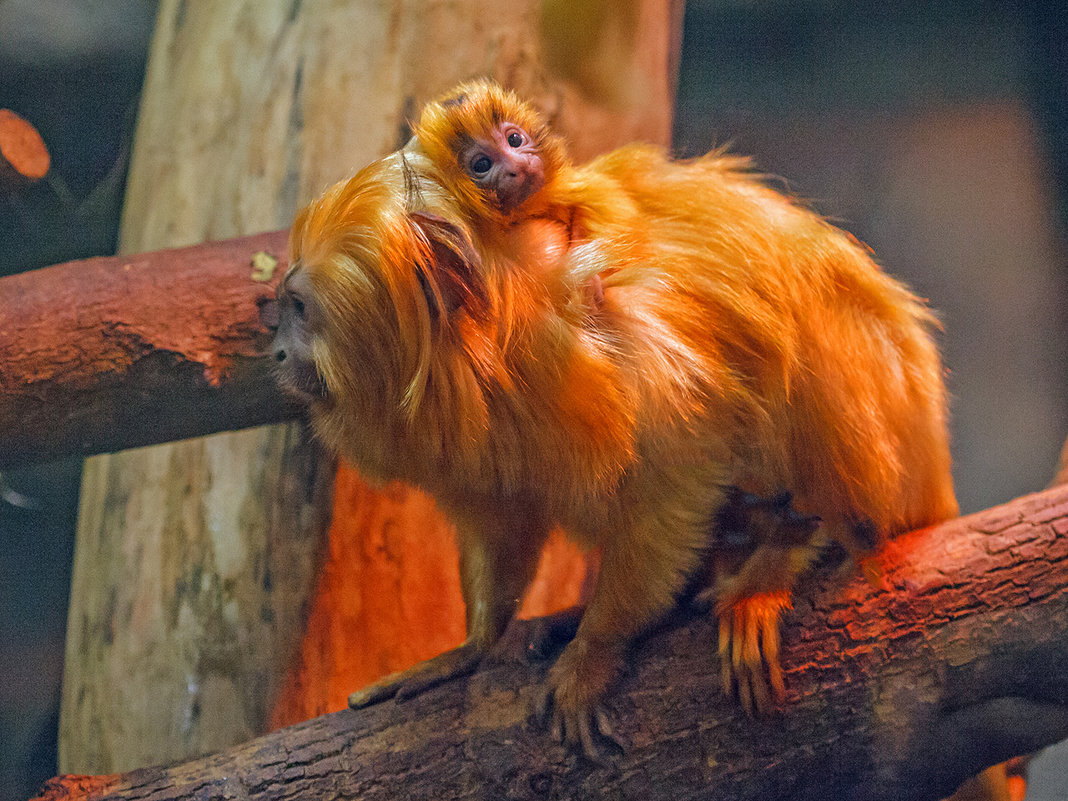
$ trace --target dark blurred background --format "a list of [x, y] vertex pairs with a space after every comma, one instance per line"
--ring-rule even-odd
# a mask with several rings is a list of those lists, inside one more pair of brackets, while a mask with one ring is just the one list
[[[724, 144], [753, 158], [780, 188], [797, 195], [871, 246], [886, 270], [905, 279], [940, 311], [946, 328], [943, 344], [952, 394], [955, 474], [963, 511], [975, 511], [1047, 485], [1068, 429], [1068, 262], [1064, 245], [1068, 210], [1068, 3], [909, 1], [879, 7], [829, 0], [692, 0], [687, 6], [676, 120], [676, 149], [690, 156]], [[156, 6], [155, 0], [0, 0], [0, 107], [12, 109], [35, 124], [53, 154], [48, 178], [13, 197], [0, 197], [0, 276], [65, 260], [114, 253], [125, 171]], [[25, 799], [54, 772], [57, 718], [80, 463], [67, 461], [6, 473], [0, 485], [0, 801]], [[1068, 799], [1068, 746], [1034, 762], [1028, 799]]]

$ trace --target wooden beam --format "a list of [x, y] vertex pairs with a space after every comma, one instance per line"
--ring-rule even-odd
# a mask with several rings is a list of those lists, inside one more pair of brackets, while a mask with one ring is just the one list
[[983, 767], [1068, 736], [1068, 534], [1068, 488], [1061, 487], [894, 540], [879, 559], [879, 587], [855, 578], [844, 585], [826, 572], [802, 589], [785, 625], [783, 642], [788, 694], [783, 710], [769, 719], [748, 719], [719, 691], [714, 625], [704, 616], [654, 634], [637, 649], [609, 707], [626, 750], [597, 766], [554, 745], [527, 719], [531, 699], [545, 668], [519, 659], [527, 631], [513, 627], [516, 660], [499, 663], [399, 704], [391, 700], [358, 712], [348, 710], [310, 720], [201, 760], [106, 777], [59, 777], [45, 785], [38, 801], [85, 799], [269, 799], [286, 797], [348, 799], [444, 798], [571, 799], [605, 797], [646, 801], [690, 799], [863, 799], [904, 801], [941, 798]]
[[[286, 266], [286, 231], [281, 231], [186, 248], [71, 262], [0, 279], [0, 469], [62, 456], [105, 452], [282, 420], [297, 413], [285, 405], [269, 373], [269, 360], [260, 355], [269, 339], [258, 318], [257, 299], [269, 296]], [[278, 261], [270, 278], [270, 263]]]

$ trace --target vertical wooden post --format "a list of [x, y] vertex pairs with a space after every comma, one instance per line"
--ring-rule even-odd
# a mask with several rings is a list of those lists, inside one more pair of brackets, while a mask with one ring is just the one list
[[[399, 486], [377, 493], [343, 467], [331, 502], [331, 464], [296, 427], [283, 425], [98, 457], [86, 462], [76, 549], [60, 732], [60, 767], [63, 772], [102, 773], [193, 756], [243, 740], [268, 726], [339, 706], [358, 684], [456, 643], [463, 626], [448, 528], [419, 493]], [[603, 55], [602, 67], [628, 78], [628, 90], [606, 104], [551, 75], [541, 56], [542, 4], [536, 0], [429, 4], [408, 0], [387, 3], [273, 0], [163, 0], [144, 89], [120, 239], [125, 251], [174, 246], [286, 226], [300, 203], [408, 138], [407, 121], [425, 101], [460, 79], [489, 74], [540, 102], [584, 156], [638, 138], [666, 143], [670, 130], [679, 4], [668, 0], [639, 0]], [[551, 594], [550, 606], [568, 604], [579, 581], [574, 558], [559, 550], [545, 560], [570, 579], [571, 591]], [[334, 519], [318, 589], [311, 591], [318, 545], [332, 509]], [[306, 618], [309, 632], [292, 666], [287, 667]], [[276, 705], [274, 697], [283, 682], [293, 689]]]

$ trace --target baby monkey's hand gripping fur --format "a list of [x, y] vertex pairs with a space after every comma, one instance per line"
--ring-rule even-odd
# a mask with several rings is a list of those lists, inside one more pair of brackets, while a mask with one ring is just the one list
[[[470, 670], [501, 636], [533, 574], [540, 548], [553, 525], [603, 552], [600, 575], [579, 629], [546, 678], [546, 691], [560, 735], [591, 753], [604, 720], [598, 705], [621, 668], [628, 643], [668, 611], [703, 557], [709, 520], [726, 504], [728, 485], [765, 497], [789, 489], [800, 514], [822, 517], [821, 533], [856, 554], [890, 534], [956, 513], [949, 476], [942, 368], [928, 332], [934, 321], [920, 302], [880, 270], [850, 238], [750, 178], [738, 160], [713, 155], [690, 163], [674, 163], [653, 147], [628, 147], [565, 173], [557, 203], [581, 220], [582, 234], [564, 249], [530, 239], [530, 260], [484, 257], [465, 208], [425, 154], [414, 147], [374, 163], [300, 212], [291, 235], [292, 267], [278, 292], [282, 316], [275, 348], [281, 383], [308, 402], [317, 433], [371, 477], [406, 480], [430, 491], [457, 525], [469, 638], [460, 650], [400, 678], [402, 689]], [[816, 554], [815, 542], [779, 536], [771, 525], [751, 551], [718, 554], [713, 589], [721, 625], [724, 665], [746, 703], [762, 705], [782, 688], [777, 662], [778, 618], [796, 578]], [[604, 276], [603, 307], [592, 325], [558, 286]], [[395, 692], [397, 684], [381, 683], [353, 700], [355, 704]], [[858, 541], [856, 531], [875, 532], [872, 544]]]

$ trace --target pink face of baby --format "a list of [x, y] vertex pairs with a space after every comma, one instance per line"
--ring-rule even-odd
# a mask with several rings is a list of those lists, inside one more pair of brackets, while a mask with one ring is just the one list
[[505, 213], [512, 212], [545, 184], [545, 173], [543, 160], [536, 144], [525, 130], [515, 124], [505, 121], [494, 125], [487, 138], [474, 139], [462, 149], [458, 155], [462, 167], [475, 183], [496, 199], [496, 208]]

